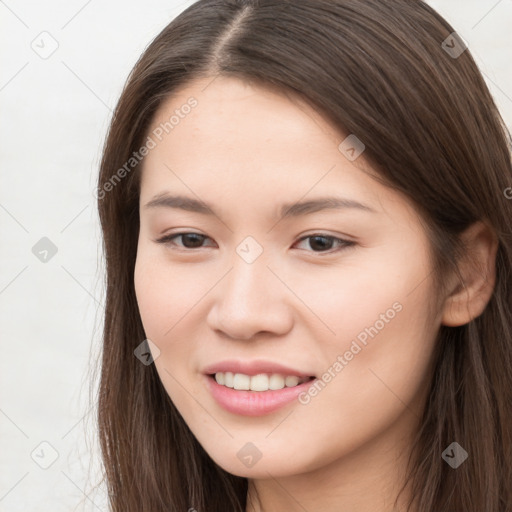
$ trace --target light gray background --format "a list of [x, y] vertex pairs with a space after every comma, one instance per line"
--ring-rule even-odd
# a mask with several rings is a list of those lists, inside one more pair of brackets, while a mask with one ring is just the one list
[[[0, 425], [0, 510], [4, 512], [95, 510], [107, 511], [103, 487], [92, 489], [99, 477], [97, 447], [94, 441], [94, 413], [88, 396], [95, 355], [98, 351], [104, 300], [99, 223], [92, 193], [97, 177], [101, 148], [112, 112], [128, 73], [143, 50], [169, 21], [193, 2], [163, 1], [84, 1], [18, 2], [0, 0], [0, 36], [1, 40], [0, 109], [1, 186], [0, 191], [0, 302], [1, 364]], [[512, 0], [437, 0], [428, 2], [444, 15], [468, 44], [510, 129], [512, 125]], [[31, 250], [42, 237], [50, 238], [58, 252], [46, 262], [40, 261]], [[57, 43], [59, 48], [48, 58], [43, 58]], [[50, 464], [57, 453], [57, 458], [46, 470], [39, 466]]]

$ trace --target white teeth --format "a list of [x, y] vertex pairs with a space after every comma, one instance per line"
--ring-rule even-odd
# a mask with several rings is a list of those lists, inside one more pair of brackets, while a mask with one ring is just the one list
[[269, 379], [268, 375], [264, 374], [260, 374], [251, 377], [250, 388], [253, 391], [265, 391], [269, 389]]
[[269, 389], [273, 390], [277, 390], [282, 389], [285, 387], [285, 379], [282, 375], [276, 374], [272, 374], [269, 380]]
[[226, 387], [233, 388], [233, 373], [229, 372], [225, 372], [224, 375], [224, 384]]
[[296, 386], [299, 382], [299, 378], [295, 376], [287, 376], [285, 379], [285, 383], [286, 387], [292, 387]]
[[239, 373], [225, 372], [217, 372], [215, 375], [216, 382], [221, 385], [238, 390], [267, 391], [268, 390], [279, 390], [285, 387], [293, 387], [310, 379], [308, 378], [300, 378], [297, 376], [284, 376], [280, 374], [260, 374], [251, 376]]
[[242, 374], [236, 373], [235, 375], [234, 373], [233, 384], [233, 388], [237, 390], [249, 390], [250, 388], [251, 380], [250, 376]]

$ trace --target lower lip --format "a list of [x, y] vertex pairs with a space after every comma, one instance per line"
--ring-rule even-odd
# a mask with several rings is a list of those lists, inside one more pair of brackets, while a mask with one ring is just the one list
[[279, 409], [296, 399], [299, 395], [307, 390], [317, 379], [313, 379], [293, 387], [286, 387], [280, 390], [254, 391], [237, 390], [218, 384], [215, 379], [209, 376], [205, 376], [210, 392], [219, 405], [231, 413], [248, 416], [258, 416], [270, 413]]

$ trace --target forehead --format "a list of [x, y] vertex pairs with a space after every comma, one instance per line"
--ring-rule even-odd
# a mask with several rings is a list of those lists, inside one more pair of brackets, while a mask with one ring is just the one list
[[[242, 148], [251, 147], [262, 150], [284, 144], [288, 145], [296, 139], [307, 146], [321, 142], [335, 144], [337, 140], [344, 136], [323, 118], [314, 108], [307, 104], [298, 96], [277, 89], [247, 83], [234, 78], [218, 77], [211, 79], [202, 79], [194, 81], [176, 91], [162, 103], [153, 119], [151, 130], [162, 127], [166, 133], [162, 135], [171, 145], [176, 139], [175, 135], [194, 139], [187, 142], [202, 148], [219, 145], [229, 146], [233, 152], [237, 146]], [[193, 102], [194, 107], [188, 106]]]
[[251, 177], [273, 185], [282, 185], [282, 180], [301, 180], [304, 185], [316, 177], [320, 177], [333, 167], [354, 172], [360, 170], [340, 153], [338, 146], [347, 135], [332, 125], [310, 106], [297, 97], [278, 90], [248, 84], [233, 78], [218, 77], [194, 81], [173, 93], [159, 108], [153, 119], [148, 133], [159, 135], [160, 139], [154, 138], [157, 146], [144, 158], [143, 169], [153, 170], [165, 163], [177, 172], [186, 171], [190, 178], [198, 177], [203, 181], [214, 175], [215, 180], [225, 179], [245, 181]]
[[282, 205], [318, 197], [335, 196], [364, 203], [377, 210], [398, 209], [392, 216], [404, 214], [404, 208], [413, 208], [407, 199], [381, 184], [370, 176], [375, 173], [364, 160], [364, 154], [352, 162], [340, 151], [339, 146], [348, 135], [333, 125], [310, 106], [297, 97], [278, 90], [248, 84], [234, 78], [218, 77], [193, 81], [165, 100], [156, 113], [150, 127], [150, 134], [160, 128], [161, 139], [143, 160], [140, 205], [145, 204], [160, 194], [182, 195], [212, 204], [225, 216], [237, 217], [253, 215], [255, 219], [279, 215]]

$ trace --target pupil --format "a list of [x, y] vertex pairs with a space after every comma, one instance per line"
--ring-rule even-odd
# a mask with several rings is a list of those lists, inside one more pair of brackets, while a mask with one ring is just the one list
[[[183, 236], [183, 244], [187, 247], [200, 247], [203, 239], [202, 240], [202, 235], [191, 233]], [[186, 243], [187, 237], [189, 241], [191, 239], [192, 239], [192, 243], [191, 245]], [[199, 242], [195, 244], [194, 243], [194, 236], [195, 238], [195, 242]]]
[[315, 248], [315, 247], [316, 241], [321, 240], [326, 241], [327, 239], [327, 244], [323, 243], [320, 243], [316, 248], [323, 249], [328, 249], [331, 247], [327, 247], [333, 242], [325, 237], [319, 236], [312, 236], [310, 240], [310, 245], [314, 250]]

